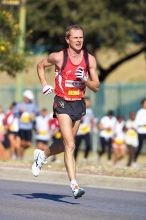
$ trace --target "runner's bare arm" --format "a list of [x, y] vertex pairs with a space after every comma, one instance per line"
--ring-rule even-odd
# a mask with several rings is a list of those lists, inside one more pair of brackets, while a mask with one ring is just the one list
[[43, 86], [47, 85], [47, 81], [45, 75], [45, 69], [46, 69], [53, 65], [57, 65], [59, 61], [60, 57], [59, 56], [59, 52], [57, 53], [52, 53], [47, 57], [42, 60], [37, 65], [37, 73], [39, 78], [42, 85]]
[[96, 61], [94, 56], [90, 55], [89, 56], [89, 73], [90, 71], [89, 77], [85, 83], [87, 87], [91, 90], [95, 92], [99, 91], [100, 82], [99, 81], [97, 72]]

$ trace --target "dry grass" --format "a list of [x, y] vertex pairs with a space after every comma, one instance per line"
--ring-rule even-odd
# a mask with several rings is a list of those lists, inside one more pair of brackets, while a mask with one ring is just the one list
[[[127, 83], [142, 82], [142, 83], [146, 82], [146, 63], [145, 56], [146, 55], [142, 54], [132, 60], [127, 62], [122, 65], [111, 74], [109, 76], [106, 81], [108, 83]], [[39, 61], [44, 57], [47, 55], [39, 55], [37, 56], [28, 57], [28, 58], [30, 65], [29, 65], [27, 70], [23, 75], [23, 84], [25, 87], [32, 86], [40, 85], [36, 71], [36, 66]], [[111, 63], [118, 59], [118, 54], [114, 51], [112, 49], [107, 51], [108, 50], [102, 50], [98, 52], [98, 57], [101, 63], [104, 67], [108, 67]], [[1, 76], [0, 85], [8, 86], [13, 85], [13, 87], [16, 83], [16, 78], [12, 78], [4, 73], [1, 73]], [[53, 84], [55, 75], [54, 72], [54, 68], [50, 68], [50, 70], [49, 74], [46, 74], [48, 81], [49, 82]], [[128, 52], [136, 48], [130, 46], [128, 49]]]
[[[146, 178], [146, 155], [142, 155], [139, 157], [138, 166], [137, 168], [128, 167], [124, 166], [126, 165], [127, 158], [126, 158], [122, 161], [116, 166], [115, 166], [111, 163], [108, 162], [105, 156], [103, 157], [101, 161], [98, 161], [95, 156], [91, 153], [87, 162], [86, 163], [83, 159], [83, 152], [80, 152], [79, 157], [77, 163], [77, 172], [79, 173], [90, 174], [101, 175], [114, 176], [131, 177], [142, 178]], [[0, 163], [2, 165], [13, 167], [20, 167], [31, 168], [32, 161], [33, 155], [34, 147], [31, 147], [30, 149], [26, 151], [25, 157], [23, 161], [16, 160], [2, 161]], [[65, 168], [64, 163], [63, 154], [61, 154], [57, 156], [57, 161], [55, 162], [48, 161], [48, 164], [44, 166], [44, 169], [48, 170], [57, 171], [66, 171]]]

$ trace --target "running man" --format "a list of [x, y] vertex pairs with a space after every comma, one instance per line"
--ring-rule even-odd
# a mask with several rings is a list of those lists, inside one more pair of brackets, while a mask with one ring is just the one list
[[32, 172], [34, 176], [38, 176], [40, 172], [42, 166], [45, 162], [48, 157], [59, 153], [64, 152], [64, 159], [66, 168], [74, 198], [76, 199], [80, 197], [85, 193], [84, 189], [79, 187], [76, 178], [76, 173], [74, 156], [75, 142], [75, 137], [79, 127], [81, 119], [86, 113], [86, 109], [84, 99], [85, 91], [86, 87], [96, 93], [99, 89], [99, 82], [96, 67], [96, 62], [95, 57], [83, 50], [84, 34], [83, 28], [77, 25], [73, 25], [66, 28], [65, 39], [68, 45], [68, 49], [65, 49], [59, 52], [52, 53], [47, 57], [42, 60], [37, 66], [37, 70], [40, 81], [43, 88], [42, 89], [43, 94], [47, 95], [53, 92], [53, 87], [48, 84], [45, 75], [45, 69], [50, 67], [50, 66], [54, 65], [57, 73], [58, 73], [55, 79], [55, 95], [53, 107], [54, 117], [57, 117], [63, 138], [63, 144], [59, 146], [51, 146], [44, 152], [40, 150], [35, 150], [34, 155], [34, 162], [32, 166]]

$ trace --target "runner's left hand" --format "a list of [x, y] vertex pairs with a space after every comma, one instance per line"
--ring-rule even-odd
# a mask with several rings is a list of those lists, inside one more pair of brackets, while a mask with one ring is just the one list
[[78, 67], [75, 73], [76, 78], [81, 79], [83, 81], [87, 81], [87, 76], [85, 75], [84, 68], [82, 67]]

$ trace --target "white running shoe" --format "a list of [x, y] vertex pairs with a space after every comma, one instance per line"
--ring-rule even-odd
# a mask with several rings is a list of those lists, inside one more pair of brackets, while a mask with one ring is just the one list
[[78, 187], [78, 186], [77, 184], [74, 188], [73, 190], [72, 188], [73, 195], [75, 199], [77, 199], [81, 197], [83, 197], [81, 196], [85, 194], [85, 190], [82, 188]]
[[32, 173], [35, 177], [39, 176], [39, 174], [41, 170], [42, 165], [47, 163], [47, 161], [44, 156], [44, 152], [42, 150], [36, 149], [34, 152], [34, 162], [32, 166]]

